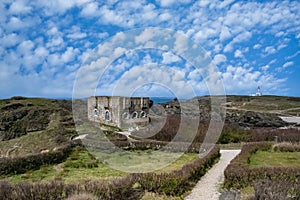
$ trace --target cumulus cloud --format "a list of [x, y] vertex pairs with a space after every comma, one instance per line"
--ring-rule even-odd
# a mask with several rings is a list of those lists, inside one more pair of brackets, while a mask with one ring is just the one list
[[9, 12], [13, 14], [25, 14], [31, 11], [31, 7], [26, 5], [27, 4], [29, 3], [27, 2], [25, 2], [21, 0], [20, 1], [16, 1], [11, 4], [9, 8]]
[[244, 56], [242, 52], [243, 51], [237, 50], [236, 50], [234, 54], [234, 57], [237, 58], [244, 58]]
[[163, 58], [162, 63], [164, 64], [168, 64], [180, 61], [181, 60], [180, 57], [177, 56], [169, 52], [166, 52], [162, 54]]
[[272, 54], [273, 54], [277, 51], [276, 50], [273, 46], [267, 46], [264, 50], [264, 51], [267, 55]]
[[229, 67], [228, 65], [226, 72], [222, 74], [224, 85], [227, 93], [232, 94], [241, 93], [246, 94], [248, 95], [253, 93], [257, 87], [259, 85], [264, 87], [264, 90], [269, 92], [270, 93], [275, 92], [285, 80], [286, 79], [279, 79], [270, 74], [266, 73], [262, 73], [253, 69], [253, 68], [246, 69], [242, 67], [234, 67], [230, 65]]
[[[204, 48], [217, 64], [227, 63], [237, 67], [223, 71], [224, 76], [233, 78], [242, 84], [246, 83], [236, 77], [240, 76], [248, 80], [254, 85], [261, 82], [265, 79], [275, 84], [277, 90], [284, 81], [276, 76], [275, 63], [271, 63], [272, 56], [279, 58], [276, 62], [284, 63], [280, 69], [287, 72], [300, 52], [287, 47], [298, 42], [300, 29], [300, 2], [294, 1], [263, 2], [259, 1], [236, 1], [230, 0], [222, 1], [158, 0], [152, 2], [135, 0], [131, 1], [108, 1], [80, 0], [68, 1], [58, 0], [48, 1], [44, 0], [36, 1], [19, 0], [1, 2], [0, 11], [0, 56], [7, 67], [20, 77], [8, 75], [5, 79], [2, 71], [1, 81], [7, 80], [9, 76], [17, 82], [24, 83], [25, 77], [44, 83], [51, 83], [57, 88], [62, 88], [65, 84], [63, 76], [67, 77], [69, 86], [73, 84], [75, 72], [90, 54], [92, 48], [98, 47], [99, 53], [108, 57], [103, 57], [101, 62], [105, 63], [110, 55], [117, 56], [127, 51], [121, 48], [112, 50], [109, 45], [97, 45], [111, 36], [132, 28], [149, 27], [158, 27], [178, 30]], [[141, 48], [148, 47], [155, 47], [155, 41], [150, 40], [155, 37], [150, 31], [135, 38]], [[189, 47], [185, 38], [177, 35], [175, 49], [179, 52], [185, 52]], [[164, 65], [172, 64], [178, 59], [166, 53], [163, 57]], [[199, 72], [194, 70], [194, 74], [187, 72], [195, 83], [201, 84]], [[278, 56], [284, 47], [287, 51], [285, 60]], [[119, 33], [119, 39], [114, 43], [123, 43], [127, 40]], [[90, 64], [90, 71], [97, 70], [97, 66]], [[180, 80], [181, 73], [177, 73], [173, 76]], [[257, 64], [249, 71], [250, 63]], [[50, 86], [46, 89], [51, 94]], [[247, 91], [243, 90], [241, 86], [238, 91]], [[91, 62], [98, 62], [91, 58]], [[50, 81], [56, 79], [55, 84]], [[246, 52], [246, 46], [250, 48]], [[60, 91], [61, 95], [66, 91]]]
[[98, 3], [96, 2], [91, 2], [87, 4], [86, 4], [81, 11], [81, 15], [91, 17], [95, 17], [99, 15], [98, 7]]
[[1, 46], [4, 48], [14, 46], [20, 42], [22, 40], [20, 36], [15, 33], [11, 33], [11, 34], [6, 35], [0, 39]]
[[227, 61], [227, 57], [223, 54], [218, 54], [214, 56], [213, 62], [217, 65], [220, 65], [218, 64], [223, 63]]

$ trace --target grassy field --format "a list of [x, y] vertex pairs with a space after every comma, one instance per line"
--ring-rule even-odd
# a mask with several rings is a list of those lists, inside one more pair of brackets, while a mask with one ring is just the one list
[[[91, 154], [86, 150], [84, 148], [78, 147], [69, 157], [66, 161], [57, 165], [53, 165], [43, 166], [38, 170], [30, 171], [23, 174], [6, 176], [0, 177], [0, 179], [5, 178], [14, 183], [25, 181], [42, 181], [61, 180], [67, 182], [75, 182], [89, 180], [97, 180], [101, 179], [110, 180], [114, 178], [124, 176], [128, 173], [114, 169], [99, 161]], [[160, 170], [156, 171], [157, 173], [164, 172], [169, 172], [173, 170], [179, 169], [185, 164], [197, 158], [200, 155], [191, 153], [186, 153], [188, 154], [183, 154], [180, 158], [166, 167]], [[148, 150], [148, 154], [139, 154], [139, 152], [134, 152], [140, 157], [134, 159], [140, 159], [138, 160], [143, 161], [149, 160], [149, 156], [153, 155], [155, 153]], [[160, 152], [156, 157], [161, 159], [161, 161], [167, 157], [176, 156], [171, 153]], [[119, 160], [115, 159], [114, 162], [117, 162], [121, 165], [128, 157], [125, 151], [124, 157], [116, 156]], [[152, 160], [152, 163], [157, 164], [158, 162]], [[142, 163], [140, 166], [143, 167]]]
[[250, 166], [255, 167], [273, 167], [277, 166], [277, 167], [281, 166], [288, 167], [300, 167], [300, 152], [278, 152], [264, 151], [258, 150], [255, 154], [251, 155], [250, 160]]

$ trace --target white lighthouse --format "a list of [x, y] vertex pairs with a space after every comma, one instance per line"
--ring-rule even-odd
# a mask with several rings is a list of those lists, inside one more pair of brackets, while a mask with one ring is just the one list
[[262, 96], [261, 90], [260, 86], [258, 86], [257, 91], [255, 95], [256, 96]]

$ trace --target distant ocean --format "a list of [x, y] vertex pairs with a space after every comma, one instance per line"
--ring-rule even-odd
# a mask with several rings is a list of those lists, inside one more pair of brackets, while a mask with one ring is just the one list
[[[151, 100], [156, 104], [169, 102], [175, 100], [173, 99], [177, 97], [150, 97]], [[188, 99], [179, 99], [180, 102], [186, 101]]]
[[150, 101], [151, 99], [155, 104], [164, 103], [171, 101], [176, 97], [150, 97]]

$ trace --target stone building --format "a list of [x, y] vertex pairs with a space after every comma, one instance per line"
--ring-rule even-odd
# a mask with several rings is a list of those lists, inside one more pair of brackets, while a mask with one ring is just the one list
[[146, 126], [149, 122], [149, 116], [148, 118], [150, 99], [147, 97], [132, 97], [110, 96], [93, 96], [88, 99], [88, 116], [89, 120], [97, 122], [108, 125], [116, 126], [120, 128], [127, 128], [139, 126]]

